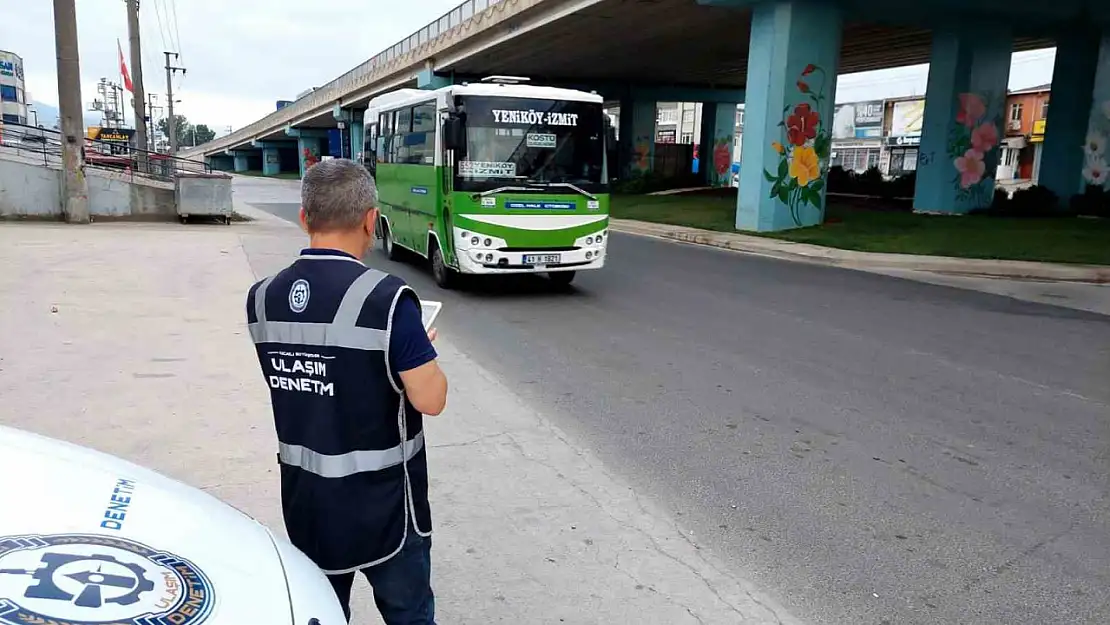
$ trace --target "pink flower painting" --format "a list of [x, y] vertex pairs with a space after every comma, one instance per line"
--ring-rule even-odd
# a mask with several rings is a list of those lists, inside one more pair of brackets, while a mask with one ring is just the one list
[[975, 126], [986, 113], [986, 105], [982, 98], [978, 94], [972, 93], [962, 93], [958, 95], [959, 101], [959, 108], [957, 114], [957, 122], [962, 125], [970, 129]]
[[986, 168], [983, 158], [983, 153], [974, 149], [969, 149], [963, 155], [956, 158], [954, 164], [960, 175], [960, 186], [964, 189], [968, 189], [972, 186], [978, 184], [982, 179], [985, 173]]
[[990, 151], [999, 141], [999, 132], [997, 126], [991, 122], [987, 122], [975, 127], [971, 134], [971, 145], [974, 150], [984, 154]]
[[993, 178], [996, 156], [1001, 139], [1001, 120], [996, 111], [998, 101], [988, 92], [966, 92], [958, 94], [955, 122], [950, 128], [947, 149], [948, 157], [956, 170], [952, 183], [956, 193], [956, 201], [967, 202], [970, 207], [981, 207], [990, 203], [994, 184]]

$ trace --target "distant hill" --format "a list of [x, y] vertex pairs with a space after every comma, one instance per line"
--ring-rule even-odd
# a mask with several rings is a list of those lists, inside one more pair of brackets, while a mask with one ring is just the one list
[[[48, 129], [52, 128], [57, 124], [59, 116], [59, 111], [57, 107], [52, 105], [36, 101], [32, 101], [32, 105], [37, 110], [38, 116], [38, 124]], [[101, 120], [99, 114], [89, 112], [85, 112], [84, 117], [84, 127], [100, 125]]]

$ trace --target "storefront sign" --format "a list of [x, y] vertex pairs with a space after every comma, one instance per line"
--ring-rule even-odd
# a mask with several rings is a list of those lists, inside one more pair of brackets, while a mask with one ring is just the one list
[[[91, 139], [105, 142], [114, 143], [129, 144], [134, 136], [135, 131], [131, 129], [103, 128], [97, 128], [94, 136], [90, 136]], [[88, 130], [92, 131], [93, 127]]]
[[530, 110], [514, 110], [492, 109], [492, 113], [496, 123], [501, 124], [539, 125], [556, 126], [577, 126], [578, 113], [566, 113]]
[[912, 147], [920, 145], [920, 135], [911, 135], [909, 136], [891, 136], [886, 138], [886, 142], [888, 146], [903, 147]]
[[1030, 142], [1036, 143], [1044, 141], [1045, 127], [1045, 119], [1034, 120], [1032, 129], [1032, 133], [1030, 138]]

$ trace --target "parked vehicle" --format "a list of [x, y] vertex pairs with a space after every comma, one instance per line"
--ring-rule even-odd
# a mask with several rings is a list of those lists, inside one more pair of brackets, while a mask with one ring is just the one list
[[78, 623], [208, 625], [243, 625], [249, 623], [304, 625], [346, 625], [345, 616], [327, 579], [304, 554], [251, 518], [206, 493], [129, 462], [96, 451], [0, 425], [0, 493], [8, 504], [0, 518], [0, 622], [21, 624]]

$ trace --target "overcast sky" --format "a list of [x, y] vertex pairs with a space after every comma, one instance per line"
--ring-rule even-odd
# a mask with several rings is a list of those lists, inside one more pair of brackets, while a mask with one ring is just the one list
[[[359, 0], [306, 2], [302, 0], [142, 0], [140, 14], [144, 52], [144, 83], [148, 92], [157, 93], [156, 104], [165, 105], [164, 50], [181, 52], [176, 64], [187, 68], [187, 74], [174, 79], [178, 111], [194, 123], [205, 123], [222, 135], [229, 125], [236, 128], [247, 124], [274, 110], [277, 99], [291, 99], [306, 88], [322, 85], [449, 11], [461, 0]], [[27, 89], [36, 101], [57, 105], [56, 68], [51, 1], [45, 0], [0, 0], [0, 12], [8, 17], [0, 22], [0, 46], [24, 58]], [[130, 68], [125, 3], [121, 0], [77, 0], [83, 102], [92, 102], [101, 76], [119, 82], [116, 41], [120, 40]], [[924, 94], [928, 66], [916, 66], [842, 77], [836, 98], [840, 102]], [[1012, 89], [1050, 82], [1054, 52], [1050, 50], [1015, 55], [1010, 84]]]

